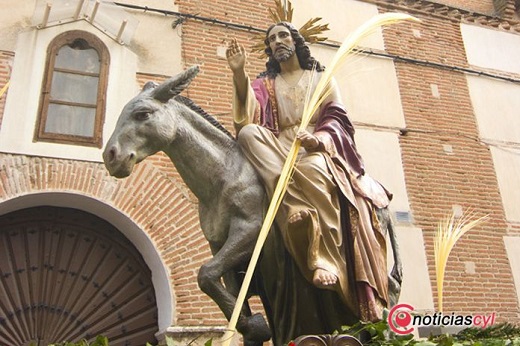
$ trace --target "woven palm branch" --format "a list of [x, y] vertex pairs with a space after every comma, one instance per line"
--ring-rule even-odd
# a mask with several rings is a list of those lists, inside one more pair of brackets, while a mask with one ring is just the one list
[[434, 239], [434, 252], [437, 284], [438, 304], [438, 311], [442, 313], [443, 307], [443, 293], [444, 277], [448, 258], [455, 244], [463, 235], [483, 222], [487, 220], [488, 215], [476, 218], [474, 213], [470, 212], [462, 215], [460, 218], [456, 218], [454, 214], [449, 215], [439, 222], [437, 230]]

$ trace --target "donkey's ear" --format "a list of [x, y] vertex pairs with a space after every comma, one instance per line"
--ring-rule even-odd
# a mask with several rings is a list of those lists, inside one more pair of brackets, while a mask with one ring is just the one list
[[199, 66], [196, 65], [191, 67], [177, 75], [169, 79], [152, 90], [151, 96], [156, 99], [164, 103], [171, 99], [173, 97], [181, 93], [190, 83], [199, 71]]
[[146, 91], [147, 90], [156, 88], [159, 84], [155, 82], [151, 81], [148, 81], [143, 87], [142, 91]]

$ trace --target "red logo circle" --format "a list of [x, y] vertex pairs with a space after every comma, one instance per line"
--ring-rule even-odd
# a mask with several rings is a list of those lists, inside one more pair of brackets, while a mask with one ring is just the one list
[[409, 334], [413, 332], [414, 328], [410, 326], [412, 319], [410, 312], [415, 310], [410, 304], [396, 304], [389, 312], [387, 320], [389, 326], [391, 330], [397, 334], [402, 335]]

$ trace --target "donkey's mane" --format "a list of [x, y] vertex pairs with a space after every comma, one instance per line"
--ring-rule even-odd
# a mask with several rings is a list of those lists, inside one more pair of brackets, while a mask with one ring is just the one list
[[232, 139], [235, 140], [235, 137], [216, 119], [195, 103], [195, 102], [188, 98], [180, 95], [175, 96], [175, 100], [185, 105], [192, 110], [203, 117], [206, 120], [215, 127], [224, 133]]

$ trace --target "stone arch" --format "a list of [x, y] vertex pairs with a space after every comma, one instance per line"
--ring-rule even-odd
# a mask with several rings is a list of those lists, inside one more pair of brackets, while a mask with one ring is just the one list
[[151, 279], [154, 289], [157, 308], [157, 335], [161, 334], [171, 325], [175, 311], [174, 295], [169, 280], [169, 274], [153, 242], [148, 235], [135, 224], [131, 219], [115, 208], [94, 198], [79, 194], [60, 192], [39, 192], [15, 197], [0, 203], [0, 215], [5, 215], [20, 210], [34, 207], [47, 206], [61, 208], [72, 208], [92, 214], [114, 226], [138, 251], [151, 272]]

